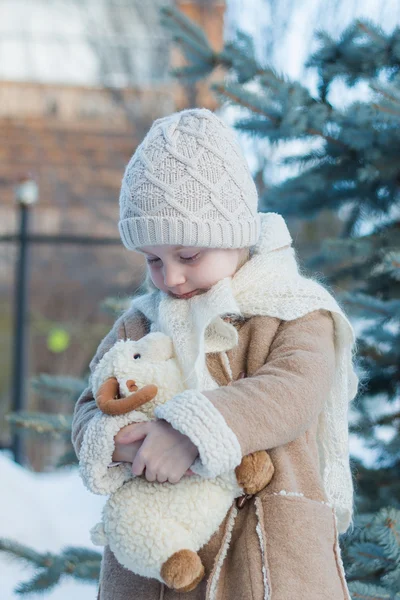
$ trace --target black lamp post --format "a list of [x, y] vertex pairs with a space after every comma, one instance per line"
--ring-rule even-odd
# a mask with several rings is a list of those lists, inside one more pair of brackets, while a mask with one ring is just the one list
[[[29, 213], [30, 209], [38, 200], [38, 187], [35, 181], [29, 178], [23, 178], [15, 188], [15, 199], [19, 209], [20, 223], [18, 241], [18, 256], [16, 268], [15, 287], [14, 322], [13, 341], [13, 350], [12, 407], [13, 411], [20, 411], [24, 406], [24, 397], [27, 372], [28, 326], [28, 270], [27, 272]], [[23, 459], [21, 436], [16, 428], [12, 442], [12, 449], [15, 461], [21, 464]]]

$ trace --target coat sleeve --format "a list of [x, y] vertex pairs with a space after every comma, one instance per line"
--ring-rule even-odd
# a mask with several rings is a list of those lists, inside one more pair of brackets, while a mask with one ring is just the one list
[[[100, 344], [90, 364], [90, 373], [89, 384], [75, 404], [72, 422], [71, 439], [75, 451], [79, 461], [79, 473], [86, 487], [95, 494], [109, 494], [119, 488], [122, 483], [130, 477], [130, 470], [126, 463], [115, 463], [114, 467], [109, 468], [115, 448], [114, 437], [121, 428], [137, 420], [132, 413], [114, 416], [104, 414], [98, 408], [92, 392], [91, 376], [96, 366], [107, 351], [120, 339], [128, 339], [137, 340], [144, 336], [147, 332], [145, 319], [140, 312], [131, 313], [128, 311], [117, 320], [111, 330]], [[138, 412], [132, 411], [136, 417]]]
[[191, 390], [183, 392], [156, 409], [156, 417], [165, 419], [191, 439], [199, 447], [199, 457], [190, 469], [205, 477], [214, 477], [234, 468], [240, 463], [243, 456], [259, 450], [272, 448], [289, 443], [306, 432], [321, 412], [333, 381], [335, 366], [334, 323], [330, 311], [318, 310], [291, 321], [282, 321], [272, 342], [265, 364], [251, 376], [210, 391], [198, 392]]

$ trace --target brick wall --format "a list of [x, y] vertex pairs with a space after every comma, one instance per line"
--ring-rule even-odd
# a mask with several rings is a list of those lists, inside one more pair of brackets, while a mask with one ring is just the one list
[[[117, 201], [121, 179], [125, 165], [155, 118], [189, 106], [205, 106], [213, 110], [218, 107], [216, 100], [209, 90], [209, 81], [185, 87], [173, 80], [147, 89], [131, 89], [112, 91], [101, 88], [4, 81], [0, 83], [0, 234], [14, 232], [16, 225], [16, 213], [14, 205], [14, 187], [19, 178], [31, 174], [39, 184], [40, 203], [33, 209], [32, 228], [36, 232], [67, 231], [73, 225], [74, 231], [85, 231], [90, 225], [94, 232], [112, 235], [116, 233], [115, 222], [118, 210]], [[192, 2], [176, 0], [177, 7], [204, 28], [216, 49], [223, 45], [223, 19], [225, 8], [225, 2]], [[181, 65], [185, 62], [177, 48], [169, 49], [171, 66]]]

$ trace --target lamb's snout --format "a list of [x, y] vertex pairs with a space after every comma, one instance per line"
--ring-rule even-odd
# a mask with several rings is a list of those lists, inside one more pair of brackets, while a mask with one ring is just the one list
[[130, 392], [134, 392], [138, 390], [139, 389], [135, 381], [133, 380], [128, 380], [126, 383], [127, 387]]

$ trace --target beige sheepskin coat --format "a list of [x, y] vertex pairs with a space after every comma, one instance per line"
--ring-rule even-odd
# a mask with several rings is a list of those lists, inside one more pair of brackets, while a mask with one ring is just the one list
[[[329, 310], [319, 309], [291, 321], [267, 316], [224, 318], [232, 323], [238, 332], [239, 343], [226, 353], [216, 352], [206, 354], [208, 370], [220, 387], [203, 393], [223, 418], [227, 427], [238, 439], [242, 456], [263, 449], [268, 450], [276, 470], [269, 485], [238, 508], [235, 501], [218, 530], [199, 553], [206, 570], [206, 576], [196, 589], [185, 594], [173, 592], [157, 580], [136, 576], [118, 563], [108, 547], [104, 550], [98, 594], [99, 600], [323, 600], [342, 600], [350, 598], [345, 580], [338, 542], [337, 523], [334, 510], [327, 500], [321, 480], [316, 434], [318, 419], [333, 380], [335, 368], [334, 321]], [[100, 345], [91, 365], [92, 370], [107, 350], [119, 339], [137, 340], [150, 331], [150, 323], [138, 309], [131, 309], [118, 319], [111, 331]], [[73, 420], [72, 440], [78, 457], [88, 424], [98, 410], [89, 387], [76, 402]], [[244, 371], [247, 377], [239, 379]]]

